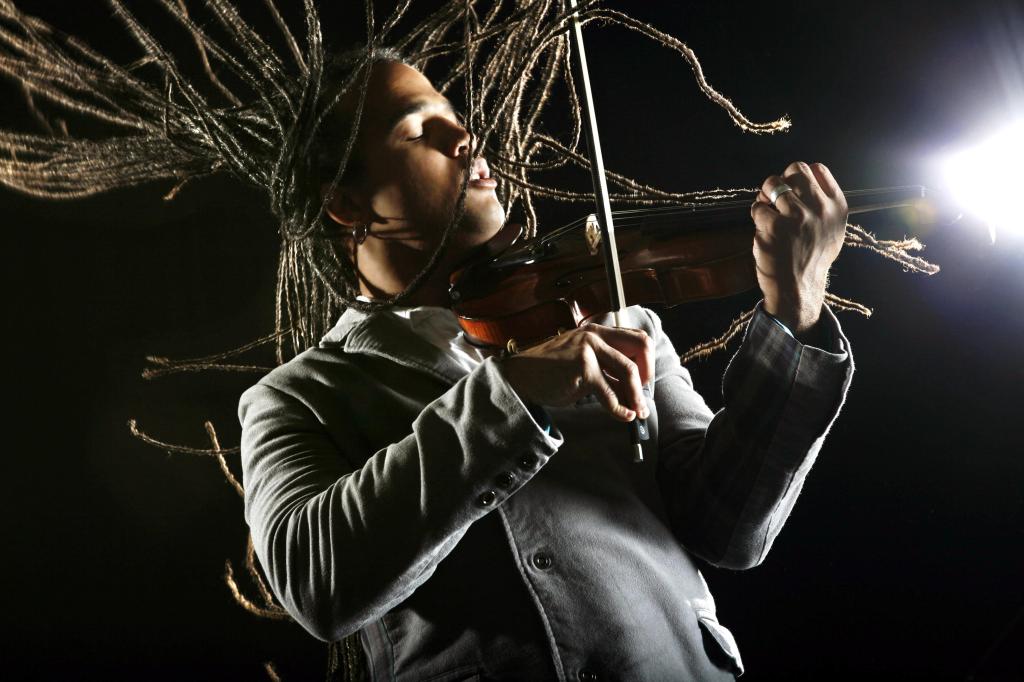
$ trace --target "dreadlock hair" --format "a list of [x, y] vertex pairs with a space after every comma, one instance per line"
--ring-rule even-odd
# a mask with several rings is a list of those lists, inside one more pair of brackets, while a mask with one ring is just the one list
[[[340, 187], [357, 183], [366, 163], [357, 143], [366, 95], [373, 69], [378, 63], [389, 62], [413, 65], [394, 47], [369, 45], [353, 47], [326, 60], [321, 79], [322, 97], [333, 104], [321, 112], [318, 125], [310, 132], [305, 154], [296, 161], [296, 172], [303, 176], [299, 191], [304, 192], [307, 205], [319, 205], [319, 213], [311, 229], [305, 228], [295, 235], [286, 235], [278, 281], [276, 330], [281, 331], [281, 310], [283, 304], [295, 330], [292, 350], [296, 352], [315, 342], [334, 322], [345, 306], [369, 310], [400, 302], [409, 295], [426, 279], [421, 275], [404, 291], [387, 300], [368, 302], [359, 297], [359, 275], [356, 264], [346, 255], [338, 252], [340, 233], [336, 224], [324, 214], [331, 195]], [[321, 268], [332, 272], [327, 281], [341, 286], [321, 291], [324, 277]], [[353, 92], [352, 82], [358, 82], [359, 92]], [[433, 263], [437, 262], [442, 250], [438, 248]], [[284, 361], [278, 344], [278, 362]], [[457, 214], [450, 221], [453, 226], [458, 220]], [[298, 288], [288, 287], [289, 283], [299, 284]], [[465, 194], [463, 186], [460, 207]]]
[[[312, 197], [319, 196], [326, 205], [332, 191], [339, 186], [353, 184], [363, 171], [365, 162], [356, 140], [361, 113], [338, 98], [337, 105], [325, 115], [321, 124], [313, 133], [309, 145], [311, 149], [308, 159], [314, 166], [310, 173], [309, 191]], [[396, 48], [385, 46], [358, 46], [332, 57], [325, 68], [323, 79], [325, 93], [333, 101], [332, 90], [340, 93], [356, 69], [367, 70], [367, 87], [371, 68], [382, 62], [400, 63], [415, 68]], [[339, 261], [345, 281], [355, 283], [353, 292], [346, 292], [344, 307], [374, 308], [401, 302], [417, 289], [433, 269], [432, 265], [426, 267], [406, 290], [389, 299], [369, 303], [355, 296], [358, 292], [358, 272], [352, 262], [345, 258]], [[450, 218], [444, 234], [449, 235], [458, 224], [468, 185], [464, 181], [456, 204], [459, 208]], [[336, 230], [333, 221], [320, 215], [322, 232], [329, 241]], [[438, 247], [432, 261], [435, 265], [444, 250]], [[467, 155], [467, 167], [473, 155]], [[330, 318], [327, 322], [332, 325], [334, 318]]]
[[[273, 0], [263, 0], [263, 11], [276, 28], [277, 49], [240, 14], [235, 0], [205, 0], [204, 19], [193, 18], [186, 0], [155, 0], [177, 29], [185, 31], [199, 57], [203, 76], [193, 79], [177, 58], [121, 0], [106, 0], [141, 54], [132, 64], [121, 65], [83, 42], [18, 9], [12, 0], [0, 0], [0, 72], [17, 81], [42, 133], [0, 129], [0, 183], [19, 192], [46, 199], [72, 199], [155, 181], [171, 182], [168, 201], [191, 181], [215, 173], [228, 173], [265, 191], [281, 237], [272, 332], [234, 349], [187, 360], [150, 356], [142, 377], [211, 370], [262, 374], [272, 368], [234, 361], [234, 357], [273, 342], [277, 364], [317, 343], [347, 306], [368, 310], [403, 302], [435, 269], [462, 214], [469, 173], [436, 250], [406, 290], [386, 300], [358, 301], [358, 277], [323, 218], [325, 203], [339, 184], [358, 176], [361, 161], [354, 153], [372, 66], [382, 60], [399, 60], [424, 72], [440, 62], [442, 69], [430, 77], [442, 95], [461, 86], [468, 129], [474, 142], [468, 160], [485, 151], [507, 215], [515, 206], [524, 213], [527, 238], [537, 235], [537, 201], [592, 203], [592, 194], [549, 185], [537, 176], [566, 166], [589, 170], [590, 162], [580, 150], [581, 115], [570, 65], [568, 32], [574, 13], [582, 24], [614, 25], [653, 41], [682, 58], [693, 74], [697, 88], [744, 132], [767, 135], [789, 129], [788, 117], [756, 123], [709, 83], [695, 54], [685, 43], [623, 12], [602, 7], [601, 0], [580, 0], [574, 11], [565, 0], [438, 0], [436, 9], [422, 20], [408, 19], [412, 0], [397, 0], [385, 21], [377, 22], [373, 0], [361, 1], [365, 47], [329, 58], [323, 44], [320, 17], [313, 0], [302, 0], [303, 39], [297, 38]], [[607, 170], [612, 202], [621, 205], [701, 205], [756, 193], [753, 188], [668, 191]], [[846, 243], [896, 261], [907, 271], [934, 273], [939, 268], [909, 253], [922, 247], [916, 239], [882, 241], [860, 226], [847, 225]], [[224, 578], [237, 602], [253, 614], [287, 620], [257, 569], [250, 541], [244, 563], [258, 596], [248, 597], [238, 586], [229, 561]], [[169, 452], [213, 457], [239, 496], [244, 491], [225, 460], [240, 448], [222, 447], [212, 423], [204, 422], [210, 448], [171, 444], [150, 436], [129, 421], [132, 435]], [[542, 115], [559, 95], [565, 102], [570, 128], [559, 135], [541, 128]], [[350, 640], [331, 654], [347, 678], [359, 676], [358, 645]], [[692, 350], [684, 360], [722, 349], [745, 325], [749, 313], [737, 319], [722, 336]], [[73, 134], [67, 114], [101, 124], [108, 133], [90, 136]], [[830, 293], [826, 299], [830, 306], [870, 314], [868, 308]], [[350, 96], [356, 102], [351, 114], [338, 112], [337, 103]]]
[[[354, 126], [353, 113], [339, 103], [314, 134], [310, 144], [315, 167], [311, 175], [316, 186], [310, 189], [319, 194], [323, 185], [330, 183], [342, 162], [342, 156], [350, 133]], [[364, 62], [368, 62], [371, 67], [381, 62], [393, 62], [411, 66], [410, 62], [394, 47], [373, 47], [357, 46], [333, 56], [326, 66], [324, 76], [325, 90], [342, 87], [356, 69]], [[362, 170], [363, 159], [359, 157], [358, 148], [354, 147], [350, 155], [343, 174], [339, 178], [339, 184], [349, 184]]]
[[[486, 152], [507, 214], [517, 205], [525, 215], [527, 237], [537, 234], [537, 199], [589, 203], [591, 194], [547, 185], [536, 176], [568, 165], [589, 169], [589, 160], [580, 151], [580, 113], [569, 62], [568, 28], [573, 12], [564, 0], [446, 0], [433, 14], [409, 27], [405, 21], [412, 0], [399, 0], [386, 20], [378, 25], [372, 0], [363, 0], [366, 47], [329, 59], [323, 44], [319, 15], [312, 0], [303, 0], [305, 40], [300, 44], [272, 0], [263, 3], [287, 49], [282, 55], [241, 16], [233, 0], [207, 0], [209, 28], [191, 15], [185, 0], [155, 1], [191, 39], [200, 57], [206, 84], [189, 77], [177, 58], [120, 0], [107, 1], [143, 55], [128, 67], [117, 64], [78, 39], [18, 10], [12, 0], [0, 0], [0, 72], [16, 78], [45, 133], [36, 135], [0, 129], [0, 183], [37, 197], [69, 199], [157, 180], [172, 180], [169, 199], [195, 178], [224, 171], [265, 190], [281, 236], [275, 304], [273, 340], [278, 364], [318, 342], [346, 306], [370, 310], [404, 301], [435, 269], [462, 211], [466, 183], [436, 252], [408, 289], [385, 301], [358, 301], [358, 277], [322, 218], [325, 198], [318, 189], [351, 177], [352, 154], [373, 63], [393, 58], [425, 71], [440, 60], [446, 68], [432, 78], [442, 94], [461, 85], [475, 153]], [[781, 132], [791, 126], [786, 116], [762, 124], [747, 119], [733, 102], [710, 85], [694, 52], [681, 41], [596, 0], [583, 0], [576, 11], [581, 22], [620, 26], [656, 42], [681, 56], [690, 66], [698, 88], [742, 130], [758, 134]], [[711, 203], [751, 192], [750, 188], [672, 192], [608, 171], [614, 203], [639, 205]], [[920, 245], [910, 241], [884, 242], [851, 232], [847, 241], [897, 260], [908, 270], [931, 271], [906, 252]], [[571, 122], [568, 136], [561, 139], [541, 129], [539, 121], [561, 84]], [[64, 118], [48, 115], [39, 104], [102, 122], [115, 132], [99, 138], [73, 137]], [[338, 102], [350, 95], [357, 101], [349, 124], [333, 116]], [[405, 30], [392, 50], [382, 46], [399, 25]]]

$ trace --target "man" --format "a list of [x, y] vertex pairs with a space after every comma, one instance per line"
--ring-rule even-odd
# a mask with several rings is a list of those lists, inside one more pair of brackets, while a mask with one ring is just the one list
[[[490, 355], [465, 342], [447, 305], [447, 269], [496, 234], [505, 219], [484, 159], [468, 160], [472, 141], [449, 104], [420, 72], [395, 60], [375, 63], [356, 147], [359, 171], [331, 196], [327, 215], [354, 236], [347, 243], [366, 298], [399, 293], [420, 272], [456, 207], [467, 166], [471, 173], [462, 220], [440, 266], [403, 307], [366, 314], [349, 309], [319, 344], [262, 378], [239, 401], [247, 514], [258, 555], [276, 595], [294, 618], [316, 637], [332, 642], [358, 631], [373, 679], [424, 680], [516, 679], [645, 680], [730, 679], [743, 670], [735, 639], [717, 620], [714, 603], [693, 556], [730, 568], [748, 568], [761, 562], [785, 520], [844, 397], [854, 367], [847, 342], [823, 301], [826, 275], [842, 244], [847, 209], [841, 190], [823, 165], [794, 164], [766, 180], [751, 212], [757, 228], [753, 248], [763, 297], [723, 381], [726, 408], [712, 416], [653, 312], [633, 306], [622, 315], [624, 329], [589, 323], [508, 358]], [[643, 464], [633, 464], [622, 422], [646, 417], [650, 430]]]

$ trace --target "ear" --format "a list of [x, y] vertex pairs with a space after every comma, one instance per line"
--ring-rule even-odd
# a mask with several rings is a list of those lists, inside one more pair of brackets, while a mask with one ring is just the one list
[[[347, 228], [353, 228], [356, 224], [368, 222], [362, 199], [350, 189], [339, 185], [335, 189], [334, 193], [328, 202], [325, 209], [328, 216], [335, 222]], [[321, 188], [321, 194], [326, 195], [330, 188], [330, 184], [323, 184]]]

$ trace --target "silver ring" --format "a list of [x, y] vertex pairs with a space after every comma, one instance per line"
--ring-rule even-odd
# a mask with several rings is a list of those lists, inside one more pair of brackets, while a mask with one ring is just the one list
[[794, 191], [792, 187], [785, 183], [780, 183], [779, 185], [772, 189], [768, 197], [772, 205], [774, 205], [779, 196], [787, 192]]

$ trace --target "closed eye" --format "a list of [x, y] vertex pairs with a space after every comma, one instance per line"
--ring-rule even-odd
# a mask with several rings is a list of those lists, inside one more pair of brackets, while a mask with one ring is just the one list
[[[461, 112], [453, 109], [451, 112], [455, 118], [455, 122], [465, 130], [465, 120]], [[425, 130], [419, 134], [414, 136], [405, 137], [405, 141], [415, 141], [423, 139], [427, 131]]]

